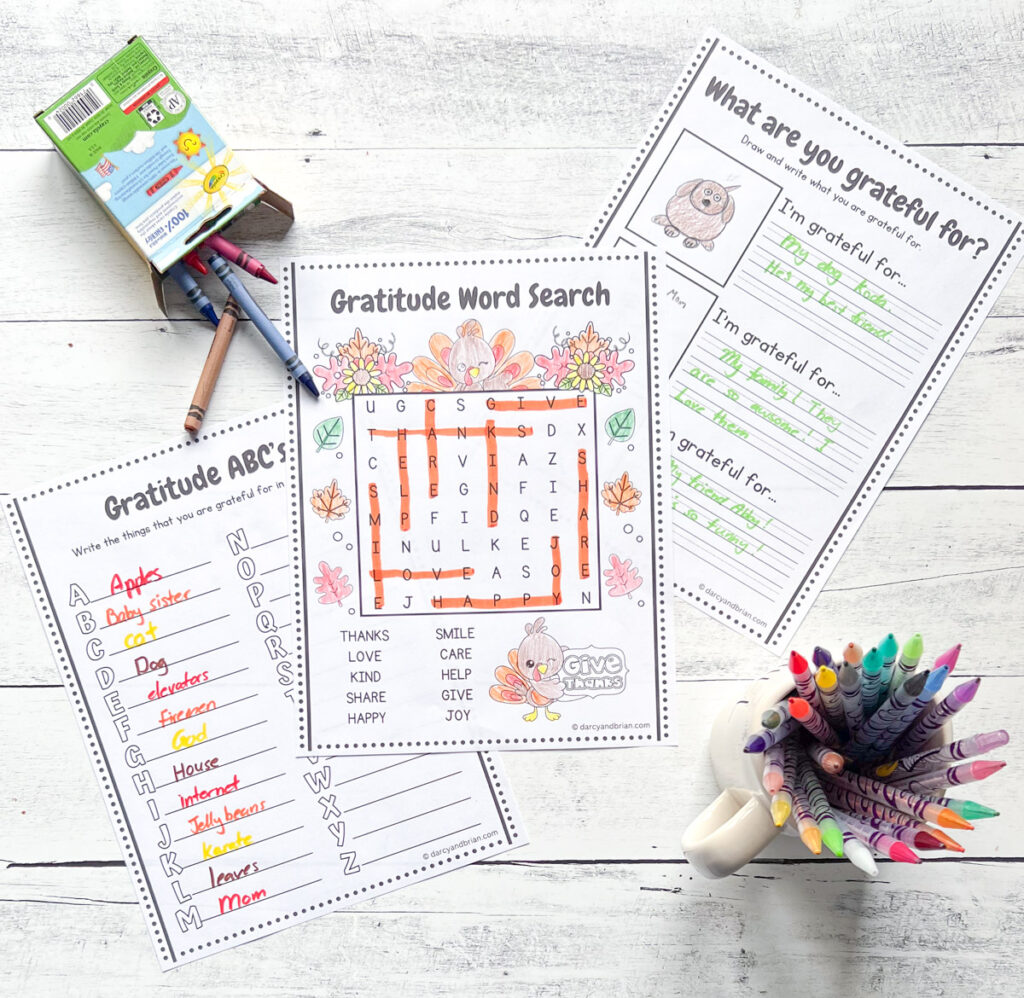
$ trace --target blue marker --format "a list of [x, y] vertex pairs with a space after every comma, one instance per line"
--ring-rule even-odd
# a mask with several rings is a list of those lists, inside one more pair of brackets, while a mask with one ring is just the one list
[[240, 280], [233, 272], [225, 260], [217, 252], [209, 251], [207, 260], [216, 275], [221, 280], [256, 327], [284, 363], [288, 372], [310, 392], [315, 398], [319, 399], [319, 392], [313, 379], [308, 370], [282, 335], [255, 302]]
[[167, 272], [181, 288], [188, 300], [198, 312], [208, 320], [216, 328], [219, 320], [211, 303], [198, 284], [188, 272], [182, 263], [178, 262], [172, 265]]

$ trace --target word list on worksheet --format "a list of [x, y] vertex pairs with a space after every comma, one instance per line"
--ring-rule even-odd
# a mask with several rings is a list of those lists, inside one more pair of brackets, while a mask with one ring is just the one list
[[306, 587], [296, 624], [306, 641], [297, 716], [300, 743], [306, 751], [370, 752], [640, 746], [674, 739], [670, 713], [672, 665], [659, 381], [655, 262], [646, 252], [535, 259], [349, 260], [331, 257], [294, 261], [283, 269], [283, 308], [288, 332], [321, 388], [321, 398], [297, 397], [293, 429], [299, 454], [297, 548]]
[[175, 966], [523, 844], [524, 837], [497, 760], [487, 755], [296, 758], [293, 735], [294, 615], [299, 596], [288, 500], [294, 468], [285, 413], [269, 413], [8, 499], [9, 521], [162, 965]]
[[783, 647], [817, 596], [1014, 269], [1021, 251], [1021, 221], [1016, 216], [726, 38], [710, 34], [694, 55], [589, 239], [604, 251], [658, 248], [665, 266], [660, 292], [663, 340], [675, 346], [666, 391], [672, 441], [667, 451], [676, 591], [697, 607], [771, 649]]

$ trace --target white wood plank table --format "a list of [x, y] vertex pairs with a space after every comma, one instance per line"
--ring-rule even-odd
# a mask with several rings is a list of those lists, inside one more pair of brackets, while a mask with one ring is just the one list
[[[894, 630], [922, 630], [932, 650], [963, 640], [962, 672], [987, 677], [970, 712], [970, 729], [1009, 728], [1008, 768], [984, 789], [1004, 815], [972, 832], [967, 857], [943, 856], [915, 869], [884, 864], [876, 882], [866, 882], [850, 867], [780, 845], [732, 878], [705, 882], [681, 859], [680, 830], [714, 795], [706, 749], [709, 715], [771, 663], [752, 643], [677, 605], [682, 744], [675, 749], [513, 754], [506, 760], [533, 843], [518, 852], [161, 975], [8, 534], [0, 530], [0, 994], [492, 995], [747, 994], [1019, 994], [1024, 964], [1024, 792], [1021, 785], [1024, 696], [1019, 605], [1024, 584], [1024, 454], [1019, 427], [1024, 317], [1024, 271], [1015, 277], [796, 638], [798, 648]], [[283, 239], [247, 246], [271, 264], [281, 254], [506, 248], [535, 250], [585, 234], [706, 23], [711, 23], [1012, 207], [1024, 210], [1024, 77], [1019, 70], [1024, 14], [1017, 0], [744, 4], [528, 0], [512, 3], [417, 2], [103, 6], [68, 0], [36, 5], [0, 0], [0, 185], [7, 214], [0, 293], [0, 448], [4, 491], [139, 449], [177, 432], [209, 344], [209, 332], [174, 291], [171, 320], [157, 311], [143, 267], [49, 148], [31, 116], [136, 33], [144, 34], [259, 176], [295, 201], [297, 221]], [[244, 327], [220, 379], [209, 422], [227, 421], [278, 398], [281, 370], [262, 342]], [[280, 312], [273, 288], [262, 296], [272, 317]]]

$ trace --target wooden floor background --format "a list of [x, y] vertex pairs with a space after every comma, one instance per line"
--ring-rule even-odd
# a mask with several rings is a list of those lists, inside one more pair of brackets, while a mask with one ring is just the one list
[[[681, 859], [681, 829], [715, 794], [707, 758], [708, 716], [774, 662], [750, 643], [678, 603], [679, 748], [515, 754], [506, 759], [532, 843], [516, 852], [162, 976], [6, 530], [0, 544], [0, 994], [513, 995], [973, 994], [1018, 995], [1024, 968], [1024, 794], [1022, 625], [1024, 452], [1020, 434], [1024, 270], [1016, 275], [802, 627], [797, 647], [921, 631], [931, 652], [963, 641], [962, 673], [987, 677], [969, 714], [969, 729], [1009, 728], [1008, 769], [977, 794], [1004, 812], [968, 837], [969, 854], [910, 869], [884, 864], [874, 883], [839, 861], [816, 860], [783, 843], [730, 879], [705, 882]], [[176, 434], [209, 345], [209, 330], [174, 291], [169, 320], [156, 309], [144, 268], [50, 148], [31, 117], [137, 32], [144, 35], [262, 180], [294, 200], [297, 222], [283, 238], [246, 244], [268, 263], [287, 253], [578, 247], [706, 25], [712, 24], [1017, 211], [1024, 211], [1024, 12], [1018, 0], [716, 3], [705, 0], [564, 0], [299, 3], [150, 4], [0, 1], [0, 190], [7, 215], [1, 265], [0, 492], [109, 459]], [[274, 401], [282, 383], [277, 362], [247, 324], [232, 346], [209, 419], [224, 422]], [[270, 288], [262, 296], [272, 317], [280, 308]]]

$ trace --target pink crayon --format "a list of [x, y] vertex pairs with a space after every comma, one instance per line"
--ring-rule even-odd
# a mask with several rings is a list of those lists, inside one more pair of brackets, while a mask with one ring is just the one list
[[263, 279], [273, 284], [277, 284], [277, 280], [261, 262], [218, 233], [214, 233], [204, 238], [205, 245], [231, 262], [241, 267], [253, 276]]
[[899, 862], [912, 863], [921, 863], [920, 859], [910, 847], [884, 832], [874, 828], [870, 824], [850, 815], [840, 814], [838, 820], [842, 826], [849, 829], [859, 839], [867, 845], [891, 859]]
[[1004, 761], [982, 760], [962, 764], [948, 769], [931, 772], [894, 781], [893, 785], [918, 793], [931, 793], [944, 787], [962, 785], [983, 780], [1004, 768], [1006, 764]]
[[962, 645], [958, 644], [953, 647], [942, 654], [936, 659], [932, 670], [942, 667], [944, 665], [948, 666], [949, 674], [953, 671], [958, 660]]

